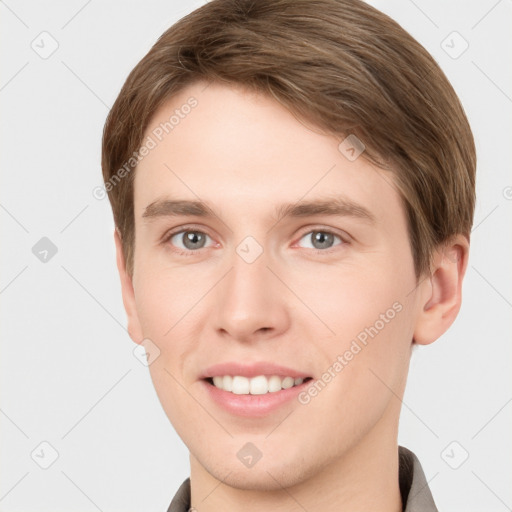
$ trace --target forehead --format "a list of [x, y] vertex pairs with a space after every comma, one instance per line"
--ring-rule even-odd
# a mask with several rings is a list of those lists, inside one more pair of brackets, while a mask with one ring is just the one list
[[334, 196], [338, 194], [366, 207], [377, 219], [403, 215], [401, 201], [390, 173], [377, 168], [361, 157], [349, 160], [339, 146], [343, 139], [321, 133], [319, 129], [303, 124], [273, 98], [237, 87], [211, 83], [197, 82], [186, 88], [162, 105], [149, 124], [143, 140], [151, 148], [137, 166], [135, 174], [135, 215], [140, 218], [147, 206], [162, 198], [173, 198], [204, 201], [223, 208], [256, 213], [265, 205], [273, 209], [283, 203], [312, 200], [316, 197]]

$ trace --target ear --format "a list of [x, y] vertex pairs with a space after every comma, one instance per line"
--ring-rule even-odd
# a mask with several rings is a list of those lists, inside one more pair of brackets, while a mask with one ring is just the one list
[[432, 273], [420, 285], [419, 295], [420, 299], [420, 308], [413, 336], [414, 343], [421, 345], [427, 345], [439, 338], [453, 323], [460, 309], [462, 298], [462, 282], [467, 268], [469, 253], [469, 240], [463, 235], [456, 235], [436, 250], [433, 259]]
[[117, 267], [119, 272], [121, 284], [123, 304], [127, 315], [128, 325], [128, 332], [131, 338], [135, 343], [140, 344], [144, 338], [138, 316], [134, 294], [132, 278], [126, 271], [126, 266], [122, 247], [122, 243], [120, 233], [117, 227], [116, 228], [114, 234], [116, 249], [116, 253]]

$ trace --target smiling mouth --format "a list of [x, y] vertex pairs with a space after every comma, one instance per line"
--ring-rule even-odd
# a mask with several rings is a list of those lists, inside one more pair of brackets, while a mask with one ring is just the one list
[[269, 375], [270, 376], [262, 375], [250, 378], [241, 376], [222, 375], [222, 376], [209, 377], [202, 380], [218, 389], [238, 395], [263, 395], [269, 393], [274, 393], [300, 385], [312, 379], [312, 377], [300, 378], [294, 378], [289, 376]]

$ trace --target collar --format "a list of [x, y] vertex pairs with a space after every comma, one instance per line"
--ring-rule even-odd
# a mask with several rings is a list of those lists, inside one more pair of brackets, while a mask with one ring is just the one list
[[[399, 446], [399, 484], [402, 501], [404, 505], [403, 512], [438, 512], [419, 460], [413, 452], [404, 447]], [[171, 502], [167, 512], [188, 512], [191, 504], [190, 478], [187, 478], [181, 485]]]

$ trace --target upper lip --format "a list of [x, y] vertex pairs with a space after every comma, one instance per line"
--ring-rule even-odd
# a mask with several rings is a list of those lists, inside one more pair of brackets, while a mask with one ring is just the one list
[[244, 376], [248, 378], [255, 377], [261, 375], [276, 375], [289, 376], [295, 378], [305, 378], [311, 376], [304, 372], [270, 362], [263, 361], [261, 362], [248, 363], [234, 362], [226, 362], [213, 365], [207, 368], [201, 373], [200, 378], [204, 379], [216, 376], [233, 375]]

